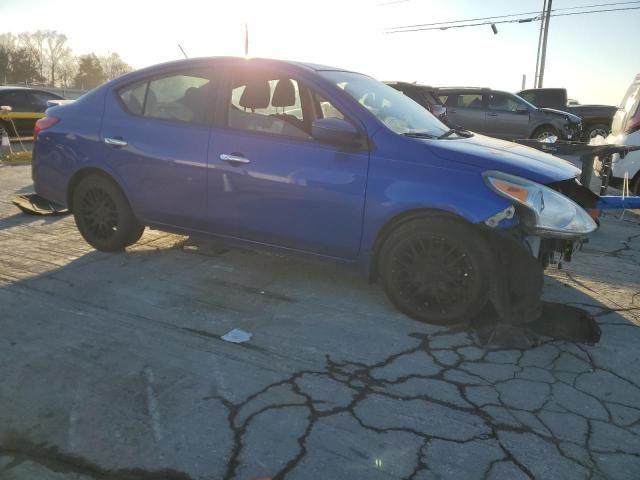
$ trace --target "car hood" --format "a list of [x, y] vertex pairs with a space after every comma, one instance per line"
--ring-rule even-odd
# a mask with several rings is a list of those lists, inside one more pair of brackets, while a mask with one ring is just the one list
[[556, 109], [543, 107], [545, 108], [538, 108], [538, 111], [548, 114], [560, 116], [567, 118], [573, 121], [578, 122], [580, 121], [580, 117], [574, 114], [564, 111]]
[[425, 141], [429, 149], [439, 157], [447, 160], [464, 163], [478, 167], [484, 170], [496, 170], [515, 175], [540, 183], [546, 184], [578, 177], [580, 170], [570, 163], [562, 159], [526, 146], [476, 134], [472, 137], [447, 140]]

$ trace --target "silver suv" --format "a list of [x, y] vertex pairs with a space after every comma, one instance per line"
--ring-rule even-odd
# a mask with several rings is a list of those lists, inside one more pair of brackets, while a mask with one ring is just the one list
[[446, 107], [449, 123], [473, 131], [502, 139], [535, 138], [541, 140], [553, 136], [566, 140], [578, 140], [581, 135], [582, 126], [580, 117], [567, 112], [549, 108], [538, 108], [520, 97], [512, 93], [484, 88], [438, 88], [437, 95]]

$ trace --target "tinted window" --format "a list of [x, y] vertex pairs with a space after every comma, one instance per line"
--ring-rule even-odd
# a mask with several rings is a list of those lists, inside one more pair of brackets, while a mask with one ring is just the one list
[[150, 80], [144, 104], [144, 116], [153, 118], [200, 124], [205, 123], [207, 107], [211, 101], [211, 89], [213, 85], [210, 79], [204, 74], [192, 74], [183, 73], [179, 74]]
[[59, 100], [62, 98], [59, 96], [48, 92], [36, 91], [30, 91], [29, 94], [31, 98], [31, 103], [37, 108], [42, 110], [47, 108], [47, 102], [50, 100]]
[[458, 96], [457, 104], [456, 106], [460, 107], [471, 108], [475, 108], [482, 109], [482, 94], [478, 94], [472, 93], [474, 94], [462, 94]]
[[232, 88], [228, 110], [228, 126], [232, 128], [296, 137], [310, 138], [311, 115], [304, 116], [301, 95], [304, 90], [296, 80], [273, 72], [264, 72], [253, 70], [244, 70], [239, 72], [233, 77]]
[[516, 97], [504, 94], [497, 93], [493, 93], [488, 96], [488, 107], [490, 110], [511, 112], [515, 112], [519, 109], [527, 109], [526, 105]]
[[535, 93], [531, 92], [527, 92], [525, 93], [521, 93], [518, 95], [527, 101], [533, 104], [536, 104], [537, 101]]
[[144, 82], [131, 85], [119, 91], [119, 95], [126, 109], [130, 112], [138, 115], [142, 115], [145, 94], [147, 86], [147, 82], [145, 80]]
[[32, 111], [33, 108], [25, 91], [16, 91], [0, 92], [0, 106], [10, 106], [14, 112], [27, 112]]

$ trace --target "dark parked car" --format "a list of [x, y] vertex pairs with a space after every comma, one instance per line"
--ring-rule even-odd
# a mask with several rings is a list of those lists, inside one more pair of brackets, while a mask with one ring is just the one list
[[[313, 64], [260, 59], [208, 58], [173, 62], [130, 73], [90, 91], [74, 103], [49, 108], [36, 127], [32, 169], [35, 191], [42, 197], [71, 209], [80, 232], [95, 249], [117, 251], [137, 242], [147, 225], [163, 230], [222, 238], [234, 243], [267, 245], [287, 251], [302, 252], [359, 266], [373, 279], [379, 278], [393, 304], [416, 319], [438, 323], [466, 321], [489, 301], [491, 288], [506, 289], [501, 282], [527, 271], [537, 274], [550, 256], [570, 255], [597, 226], [583, 207], [567, 196], [580, 187], [575, 180], [577, 169], [567, 162], [526, 147], [447, 127], [410, 98], [366, 75]], [[527, 264], [514, 274], [502, 275], [501, 267], [514, 265], [517, 258]], [[513, 288], [524, 284], [513, 279]]]
[[529, 89], [520, 91], [517, 95], [538, 107], [546, 107], [559, 109], [577, 115], [582, 119], [583, 129], [583, 139], [587, 141], [598, 136], [602, 136], [606, 138], [611, 131], [612, 120], [617, 110], [617, 106], [599, 105], [581, 105], [576, 102], [568, 99], [567, 90], [563, 88], [539, 88], [537, 89]]
[[395, 89], [403, 93], [427, 109], [435, 116], [441, 120], [445, 120], [446, 116], [446, 108], [437, 96], [437, 90], [433, 87], [414, 83], [391, 81], [386, 81], [385, 83]]
[[485, 88], [459, 88], [438, 88], [438, 95], [440, 99], [447, 108], [447, 119], [453, 125], [457, 125], [472, 131], [503, 139], [534, 138], [541, 140], [554, 136], [566, 140], [576, 140], [580, 138], [581, 132], [581, 121], [578, 116], [562, 111], [545, 108], [538, 108], [520, 97], [508, 92], [493, 90]]
[[61, 96], [45, 91], [21, 87], [0, 87], [0, 106], [10, 106], [12, 110], [10, 113], [0, 118], [0, 128], [4, 128], [8, 133], [10, 137], [21, 136], [32, 136], [34, 127], [37, 120], [43, 117], [44, 113], [47, 108], [47, 102], [51, 100], [62, 100]]

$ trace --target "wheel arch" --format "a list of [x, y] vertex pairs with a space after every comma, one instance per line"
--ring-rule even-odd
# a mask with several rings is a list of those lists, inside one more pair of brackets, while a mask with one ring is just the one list
[[377, 231], [371, 250], [368, 263], [368, 276], [369, 282], [373, 283], [377, 278], [380, 253], [385, 242], [391, 233], [401, 225], [414, 220], [422, 219], [445, 218], [459, 221], [470, 226], [474, 225], [461, 215], [446, 210], [433, 208], [417, 208], [401, 212], [388, 219]]
[[124, 190], [116, 179], [106, 171], [96, 167], [87, 167], [77, 170], [70, 179], [68, 183], [66, 195], [67, 205], [69, 211], [72, 211], [73, 201], [73, 195], [76, 188], [81, 181], [85, 178], [93, 175], [100, 176], [109, 180], [119, 189], [130, 204], [128, 197]]
[[544, 128], [550, 128], [557, 132], [558, 132], [558, 128], [551, 122], [549, 121], [545, 121], [537, 125], [532, 128], [530, 133], [529, 138], [533, 139], [540, 130]]

